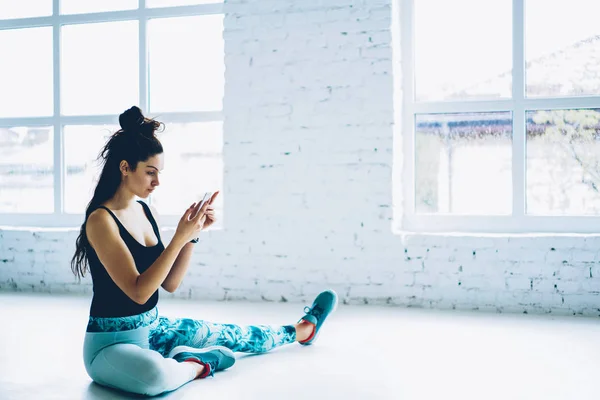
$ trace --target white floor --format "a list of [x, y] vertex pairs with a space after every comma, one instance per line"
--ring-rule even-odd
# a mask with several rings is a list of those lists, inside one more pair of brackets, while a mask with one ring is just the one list
[[[161, 398], [182, 399], [417, 399], [600, 399], [600, 325], [598, 320], [587, 318], [471, 313], [363, 306], [340, 306], [328, 321], [315, 345], [304, 347], [294, 344], [260, 356], [239, 355], [237, 363], [230, 370], [218, 373], [212, 378], [193, 382]], [[82, 365], [81, 350], [89, 303], [88, 297], [0, 292], [0, 399], [117, 399], [140, 398], [104, 388], [91, 382]], [[269, 324], [294, 323], [301, 315], [302, 305], [283, 303], [237, 303], [177, 301], [161, 300], [161, 314], [199, 318], [220, 322]]]

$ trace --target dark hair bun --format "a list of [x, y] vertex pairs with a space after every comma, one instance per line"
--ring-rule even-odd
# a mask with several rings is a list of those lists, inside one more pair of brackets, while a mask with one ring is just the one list
[[121, 127], [124, 131], [132, 133], [139, 132], [142, 125], [145, 119], [140, 108], [136, 106], [134, 106], [122, 113], [119, 117], [119, 122]]

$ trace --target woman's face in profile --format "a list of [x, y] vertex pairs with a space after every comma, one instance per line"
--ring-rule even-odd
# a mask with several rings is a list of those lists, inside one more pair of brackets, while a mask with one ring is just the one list
[[162, 153], [149, 157], [147, 160], [138, 162], [135, 172], [129, 174], [127, 181], [130, 190], [137, 196], [141, 198], [146, 198], [154, 191], [156, 187], [160, 185], [159, 172], [163, 170], [164, 166], [164, 154]]

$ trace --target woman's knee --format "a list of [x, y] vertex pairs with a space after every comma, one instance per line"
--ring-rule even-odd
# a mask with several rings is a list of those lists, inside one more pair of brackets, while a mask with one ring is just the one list
[[129, 345], [119, 345], [106, 349], [99, 353], [90, 366], [88, 373], [95, 382], [102, 385], [138, 394], [153, 396], [169, 390], [171, 373], [162, 356], [156, 353], [139, 349]]
[[149, 364], [148, 366], [132, 373], [126, 378], [112, 379], [101, 374], [89, 374], [93, 381], [101, 385], [126, 391], [132, 393], [149, 396], [156, 396], [169, 390], [169, 383], [168, 374], [164, 366]]

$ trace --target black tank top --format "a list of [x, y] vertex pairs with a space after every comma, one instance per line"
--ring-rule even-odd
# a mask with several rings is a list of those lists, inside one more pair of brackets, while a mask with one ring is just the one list
[[[88, 246], [88, 258], [93, 284], [93, 296], [90, 311], [90, 316], [99, 317], [119, 317], [135, 315], [151, 310], [158, 303], [158, 289], [145, 304], [140, 305], [132, 300], [117, 286], [109, 275], [92, 247]], [[132, 255], [137, 269], [140, 274], [147, 270], [155, 261], [165, 249], [161, 239], [158, 227], [148, 206], [143, 201], [137, 201], [142, 205], [145, 214], [151, 223], [158, 242], [155, 246], [146, 247], [133, 238], [112, 211], [103, 206], [98, 207], [108, 211], [118, 225], [121, 237], [124, 241]]]

